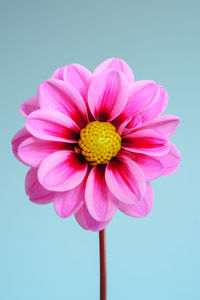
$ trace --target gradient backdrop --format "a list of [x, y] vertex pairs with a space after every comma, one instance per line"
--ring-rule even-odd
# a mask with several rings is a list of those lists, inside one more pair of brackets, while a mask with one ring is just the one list
[[36, 94], [38, 84], [48, 78], [56, 68], [74, 62], [82, 64], [92, 70], [104, 59], [114, 56], [122, 58], [133, 68], [136, 79], [153, 79], [165, 87], [170, 95], [167, 113], [179, 115], [182, 122], [172, 139], [180, 149], [183, 159], [180, 169], [176, 174], [156, 180], [153, 184], [155, 195], [155, 203], [152, 213], [144, 219], [135, 219], [117, 212], [107, 230], [108, 282], [108, 300], [191, 300], [200, 299], [200, 238], [200, 219], [199, 176], [199, 113], [200, 109], [199, 86], [200, 20], [199, 15], [200, 1], [154, 1], [107, 1], [70, 1], [66, 0], [58, 1], [47, 0], [23, 1], [1, 1], [0, 17], [1, 43], [1, 115], [0, 119], [1, 135], [1, 190], [0, 228], [1, 234], [0, 259], [0, 300], [82, 299], [94, 300], [99, 298], [98, 234], [85, 231], [77, 225], [73, 217], [69, 219], [62, 219], [57, 216], [51, 206], [38, 206], [29, 202], [24, 190], [24, 180], [27, 168], [18, 162], [11, 153], [10, 139], [24, 125], [24, 119], [17, 111], [22, 101]]

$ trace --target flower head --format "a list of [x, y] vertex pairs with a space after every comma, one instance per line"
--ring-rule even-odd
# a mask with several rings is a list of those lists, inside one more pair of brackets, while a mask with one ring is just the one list
[[112, 58], [100, 64], [92, 74], [89, 70], [78, 64], [72, 64], [61, 68], [55, 71], [51, 78], [39, 85], [37, 96], [24, 101], [19, 109], [26, 118], [25, 127], [16, 133], [12, 141], [13, 151], [17, 159], [30, 167], [25, 180], [25, 189], [31, 201], [38, 204], [47, 204], [53, 201], [55, 210], [59, 216], [66, 218], [74, 214], [77, 221], [85, 230], [99, 231], [106, 227], [118, 209], [129, 216], [138, 217], [144, 217], [151, 211], [153, 203], [153, 192], [149, 181], [164, 175], [168, 175], [176, 171], [181, 160], [179, 150], [167, 139], [172, 135], [179, 123], [179, 118], [171, 115], [162, 115], [168, 103], [168, 98], [166, 90], [154, 81], [146, 80], [134, 81], [133, 73], [128, 65], [122, 59]]

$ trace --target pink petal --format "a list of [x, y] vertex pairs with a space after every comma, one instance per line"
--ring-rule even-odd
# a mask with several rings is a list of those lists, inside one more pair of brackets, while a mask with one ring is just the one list
[[39, 109], [39, 105], [38, 98], [34, 96], [35, 97], [32, 97], [26, 100], [21, 104], [20, 109], [21, 114], [26, 117], [32, 112], [38, 109]]
[[148, 155], [154, 156], [158, 156], [166, 154], [169, 149], [167, 144], [167, 140], [165, 136], [161, 133], [158, 131], [151, 129], [145, 129], [147, 130], [142, 130], [134, 132], [123, 137], [122, 142], [122, 148], [131, 152], [147, 154]]
[[103, 221], [97, 221], [91, 217], [87, 209], [86, 205], [84, 205], [78, 210], [80, 211], [76, 212], [75, 217], [78, 223], [82, 228], [86, 230], [99, 231], [103, 230], [109, 223], [111, 220], [111, 219], [105, 222]]
[[137, 128], [142, 124], [140, 115], [138, 114], [136, 115], [135, 116], [131, 118], [130, 122], [127, 124], [126, 129], [127, 130], [129, 130], [126, 132], [130, 132], [128, 131], [136, 128]]
[[89, 89], [88, 94], [88, 101], [89, 107], [95, 119], [101, 121], [110, 121], [117, 117], [121, 113], [125, 106], [127, 101], [128, 93], [126, 78], [120, 71], [111, 70], [97, 75], [92, 79]]
[[169, 152], [166, 154], [158, 158], [160, 162], [161, 162], [165, 169], [163, 175], [169, 175], [177, 171], [179, 167], [180, 166], [178, 166], [181, 161], [181, 155], [179, 151], [174, 144], [169, 141], [168, 143], [169, 147]]
[[69, 83], [76, 88], [77, 92], [78, 90], [79, 92], [85, 101], [86, 103], [87, 99], [87, 93], [88, 89], [91, 79], [92, 75], [90, 71], [86, 68], [79, 64], [71, 64], [69, 65], [56, 70], [52, 76], [52, 78], [63, 80]]
[[131, 84], [129, 88], [128, 102], [127, 103], [122, 113], [121, 118], [126, 119], [131, 116], [133, 116], [145, 109], [148, 106], [155, 101], [155, 99], [157, 92], [159, 88], [157, 84], [153, 81], [147, 80], [140, 80], [142, 81], [137, 81]]
[[[127, 122], [125, 127], [124, 127], [122, 132], [121, 133], [122, 137], [123, 136], [127, 135], [131, 133], [141, 126], [142, 122], [142, 120], [139, 114], [136, 115], [129, 119], [125, 119], [129, 121]], [[121, 123], [124, 124], [124, 123], [125, 122]]]
[[85, 183], [81, 182], [83, 183], [80, 184], [76, 187], [68, 191], [64, 192], [59, 192], [55, 193], [54, 202], [54, 208], [56, 212], [59, 216], [63, 218], [67, 218], [78, 211], [83, 204], [84, 203]]
[[70, 84], [66, 82], [60, 80], [54, 79], [50, 79], [39, 85], [38, 91], [38, 97], [41, 109], [50, 109], [59, 111], [66, 115], [70, 118], [81, 128], [87, 124], [88, 120], [87, 111], [85, 103], [78, 91]]
[[[129, 87], [129, 92], [127, 104], [121, 114], [114, 120], [113, 121], [113, 126], [114, 124], [117, 128], [122, 124], [123, 124], [125, 120], [133, 120], [137, 117], [139, 113], [154, 102], [156, 98], [156, 96], [159, 90], [159, 86], [153, 81], [147, 80], [140, 80], [142, 81], [137, 81], [132, 83]], [[127, 122], [128, 127], [132, 129], [134, 125], [134, 121], [133, 124], [128, 122]], [[124, 134], [131, 131], [129, 128], [128, 131], [127, 129]]]
[[146, 194], [142, 200], [130, 205], [128, 205], [124, 203], [121, 202], [119, 205], [119, 209], [125, 214], [129, 216], [136, 217], [144, 217], [148, 215], [151, 211], [153, 206], [153, 201], [154, 197], [153, 190], [149, 182], [147, 182]]
[[110, 219], [114, 215], [117, 210], [117, 207], [118, 201], [113, 195], [108, 188], [105, 181], [105, 167], [104, 167], [100, 165], [95, 167], [91, 170], [87, 180], [85, 195], [86, 205], [90, 214], [95, 220], [100, 221], [106, 221]]
[[142, 199], [145, 193], [146, 187], [146, 183], [145, 178], [143, 173], [139, 167], [135, 162], [128, 158], [124, 156], [125, 157], [121, 157], [112, 159], [108, 164], [106, 168], [105, 176], [106, 182], [110, 190], [116, 198], [125, 203], [130, 204], [134, 203], [134, 202]]
[[112, 69], [121, 71], [125, 76], [128, 82], [130, 82], [134, 81], [134, 77], [133, 73], [131, 69], [125, 61], [121, 59], [117, 58], [111, 58], [104, 61], [99, 65], [97, 67], [94, 72], [94, 75], [96, 75], [98, 74], [106, 71]]
[[68, 117], [62, 113], [57, 111], [44, 109], [43, 109], [32, 112], [27, 118], [25, 125], [26, 129], [34, 136], [40, 139], [52, 141], [68, 142], [71, 143], [77, 142], [79, 130], [75, 122]]
[[39, 167], [38, 172], [38, 178], [40, 182], [46, 189], [56, 191], [66, 191], [72, 189], [80, 184], [83, 180], [86, 174], [87, 170], [87, 162], [78, 154], [72, 151], [66, 150], [61, 150], [51, 154], [43, 160]]
[[11, 142], [12, 144], [12, 149], [13, 153], [18, 160], [23, 163], [24, 163], [21, 159], [18, 154], [18, 149], [20, 144], [25, 140], [31, 136], [29, 132], [24, 128], [23, 128], [17, 132], [14, 136]]
[[177, 116], [171, 115], [164, 115], [159, 117], [158, 117], [148, 122], [143, 124], [141, 127], [137, 128], [137, 130], [146, 129], [154, 129], [159, 131], [168, 138], [173, 134], [177, 127], [180, 121], [180, 120]]
[[41, 140], [33, 137], [30, 137], [21, 143], [19, 147], [19, 151], [18, 152], [19, 156], [24, 163], [32, 167], [38, 167], [42, 160], [52, 153], [62, 149], [71, 148], [72, 151], [72, 148], [73, 144], [67, 144], [62, 142], [48, 141]]
[[160, 157], [156, 158], [152, 157], [151, 156], [137, 153], [134, 153], [134, 160], [139, 166], [142, 170], [145, 176], [146, 180], [153, 180], [163, 175], [164, 169], [164, 168], [161, 162], [159, 161]]
[[51, 78], [56, 79], [63, 80], [64, 82], [64, 71], [67, 66], [62, 67], [57, 69], [56, 70], [52, 75]]
[[53, 201], [54, 196], [54, 192], [49, 191], [44, 188], [39, 182], [37, 177], [37, 173], [38, 169], [36, 168], [30, 168], [26, 176], [25, 183], [25, 189], [26, 193], [29, 197], [30, 201], [31, 201], [37, 204], [47, 204]]
[[124, 134], [123, 133], [126, 129], [126, 127], [131, 120], [131, 118], [129, 118], [127, 119], [122, 122], [119, 122], [117, 125], [115, 122], [116, 118], [113, 122], [110, 122], [115, 126], [117, 131], [119, 134], [120, 135]]
[[159, 86], [159, 93], [157, 98], [155, 102], [149, 107], [142, 112], [141, 115], [143, 122], [143, 123], [153, 119], [157, 117], [164, 112], [168, 104], [168, 95], [166, 91], [163, 87]]

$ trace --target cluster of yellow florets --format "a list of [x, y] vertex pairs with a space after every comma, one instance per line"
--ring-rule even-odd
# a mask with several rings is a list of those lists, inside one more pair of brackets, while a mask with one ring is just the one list
[[87, 161], [94, 165], [101, 164], [105, 164], [109, 162], [113, 157], [117, 155], [121, 147], [121, 139], [120, 135], [116, 132], [116, 128], [110, 123], [97, 121], [94, 121], [87, 124], [87, 126], [80, 131], [80, 138], [78, 142], [79, 146], [80, 146], [82, 155], [86, 158]]

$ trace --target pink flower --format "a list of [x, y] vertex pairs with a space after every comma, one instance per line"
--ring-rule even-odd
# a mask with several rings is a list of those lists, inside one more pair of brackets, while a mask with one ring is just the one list
[[25, 101], [20, 108], [21, 113], [26, 117], [25, 128], [21, 129], [14, 137], [12, 141], [13, 151], [18, 160], [31, 167], [26, 176], [25, 189], [31, 201], [38, 204], [46, 204], [53, 202], [56, 213], [61, 217], [66, 218], [74, 214], [77, 221], [85, 230], [99, 231], [106, 227], [118, 209], [129, 216], [138, 217], [144, 217], [151, 211], [153, 203], [153, 193], [150, 181], [163, 175], [169, 175], [176, 171], [181, 160], [179, 151], [168, 139], [175, 131], [179, 123], [179, 118], [172, 115], [162, 115], [168, 103], [168, 97], [165, 89], [153, 81], [149, 80], [134, 81], [133, 73], [130, 68], [123, 60], [116, 58], [111, 58], [100, 64], [96, 69], [93, 74], [84, 67], [78, 64], [72, 64], [61, 68], [55, 71], [51, 78], [39, 85], [37, 96]]

